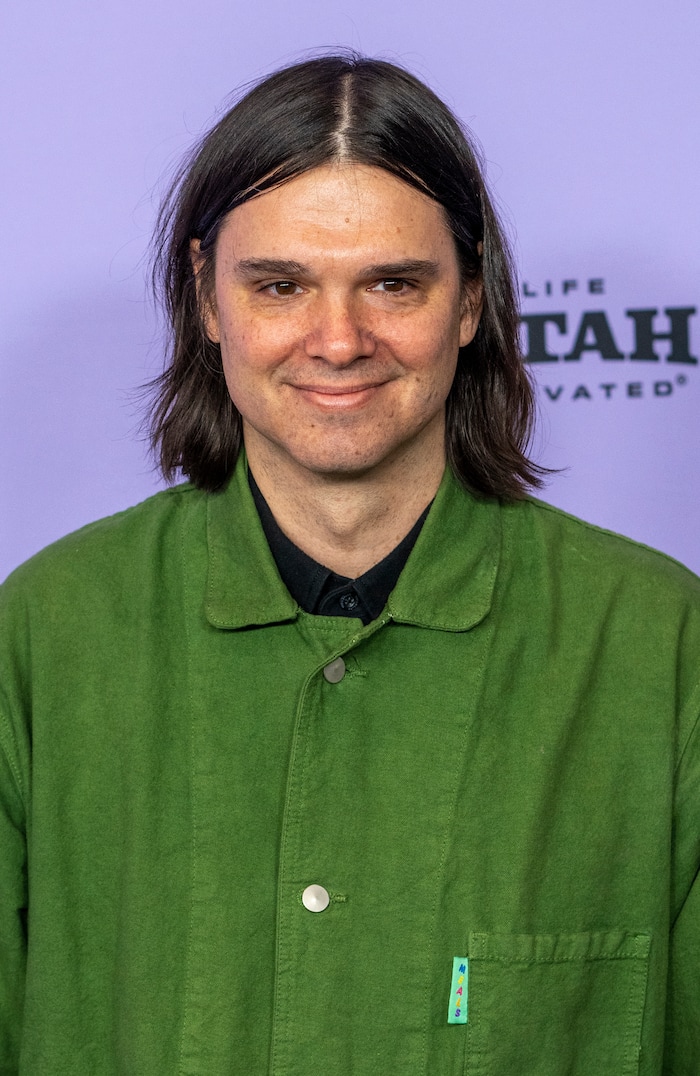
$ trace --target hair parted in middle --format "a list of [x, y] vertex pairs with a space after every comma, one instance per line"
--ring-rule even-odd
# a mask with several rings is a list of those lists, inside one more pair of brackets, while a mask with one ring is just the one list
[[[168, 314], [171, 333], [170, 363], [153, 384], [155, 394], [150, 414], [151, 445], [168, 480], [182, 472], [199, 488], [214, 491], [222, 487], [233, 470], [242, 445], [242, 420], [227, 390], [219, 346], [208, 338], [204, 322], [205, 301], [212, 295], [217, 238], [226, 215], [247, 200], [313, 168], [338, 160], [382, 168], [441, 204], [454, 237], [463, 285], [478, 283], [482, 290], [482, 313], [474, 340], [459, 352], [457, 369], [446, 407], [446, 451], [449, 464], [462, 483], [473, 492], [513, 500], [542, 483], [545, 470], [526, 457], [534, 416], [533, 390], [520, 354], [517, 294], [509, 248], [486, 188], [477, 151], [450, 110], [427, 86], [396, 64], [344, 53], [308, 60], [275, 72], [246, 93], [203, 139], [178, 173], [160, 211], [154, 245], [154, 286]], [[200, 257], [196, 281], [191, 256], [191, 241], [199, 240]]]

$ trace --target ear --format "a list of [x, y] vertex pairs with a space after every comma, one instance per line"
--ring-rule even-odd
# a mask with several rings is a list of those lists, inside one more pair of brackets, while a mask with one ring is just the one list
[[464, 290], [460, 315], [459, 348], [464, 347], [472, 341], [478, 328], [483, 306], [483, 288], [480, 280], [469, 284]]
[[202, 271], [205, 259], [201, 252], [199, 239], [190, 239], [190, 257], [195, 279], [198, 302], [205, 331], [208, 338], [215, 343], [220, 343], [219, 323], [214, 295], [203, 295], [202, 281], [203, 277]]

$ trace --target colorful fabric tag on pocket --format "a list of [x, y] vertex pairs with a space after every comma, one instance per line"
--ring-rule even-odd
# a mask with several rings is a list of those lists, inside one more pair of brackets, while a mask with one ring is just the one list
[[448, 1016], [448, 1024], [466, 1024], [468, 1008], [468, 961], [466, 957], [454, 957]]

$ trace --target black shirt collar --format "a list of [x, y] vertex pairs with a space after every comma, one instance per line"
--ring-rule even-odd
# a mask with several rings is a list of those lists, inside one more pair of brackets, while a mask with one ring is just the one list
[[404, 567], [427, 516], [430, 504], [424, 511], [409, 532], [393, 551], [357, 579], [341, 576], [312, 559], [294, 544], [280, 529], [252, 474], [249, 469], [248, 481], [267, 541], [281, 577], [290, 594], [303, 610], [311, 614], [357, 617], [366, 625], [379, 616]]

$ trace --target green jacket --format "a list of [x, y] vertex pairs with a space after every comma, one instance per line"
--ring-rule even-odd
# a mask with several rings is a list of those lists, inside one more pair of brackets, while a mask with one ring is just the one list
[[[66, 538], [17, 570], [0, 591], [0, 1073], [27, 1076], [395, 1076], [698, 1076], [700, 1067], [700, 580], [667, 558], [531, 501], [507, 507], [466, 495], [448, 473], [383, 616], [366, 627], [354, 620], [301, 613], [282, 584], [261, 530], [241, 463], [227, 491], [214, 496], [181, 486]], [[307, 911], [301, 895], [310, 883], [325, 887], [331, 904], [322, 912]]]

